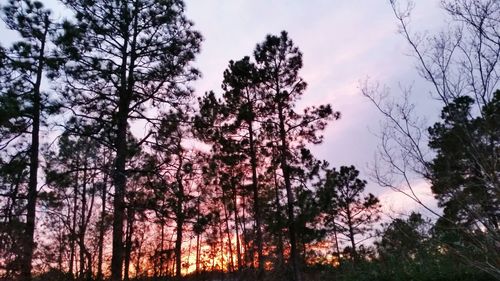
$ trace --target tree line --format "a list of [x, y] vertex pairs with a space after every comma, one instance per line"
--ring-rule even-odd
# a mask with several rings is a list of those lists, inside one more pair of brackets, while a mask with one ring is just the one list
[[[221, 78], [221, 89], [197, 95], [189, 85], [202, 75], [192, 64], [201, 46], [202, 36], [184, 14], [185, 6], [181, 0], [141, 0], [127, 1], [105, 0], [60, 0], [71, 16], [57, 21], [41, 2], [29, 0], [10, 1], [2, 7], [2, 18], [8, 29], [17, 32], [18, 40], [0, 51], [0, 280], [123, 280], [157, 278], [238, 278], [248, 280], [308, 280], [312, 278], [343, 280], [365, 278], [405, 278], [428, 266], [443, 277], [498, 278], [498, 123], [500, 92], [489, 86], [481, 97], [466, 94], [447, 97], [440, 121], [429, 129], [429, 146], [436, 155], [425, 163], [425, 174], [443, 211], [435, 223], [416, 213], [379, 225], [382, 213], [378, 197], [364, 191], [367, 184], [354, 166], [333, 167], [311, 154], [310, 147], [322, 143], [324, 130], [341, 116], [328, 104], [299, 108], [300, 99], [307, 91], [307, 84], [300, 76], [302, 53], [286, 32], [266, 36], [248, 56], [230, 61]], [[499, 34], [485, 32], [483, 27], [479, 34], [489, 40], [492, 51]], [[454, 12], [466, 11], [468, 1], [457, 1]], [[499, 5], [482, 3], [491, 13], [500, 12]], [[498, 23], [485, 16], [483, 23], [494, 30]], [[488, 53], [488, 63], [498, 62], [498, 51], [496, 58]], [[374, 95], [364, 92], [384, 112]], [[494, 77], [497, 66], [493, 64], [488, 77]], [[400, 142], [411, 153], [420, 153]], [[480, 106], [475, 112], [472, 107], [475, 102]], [[458, 262], [460, 271], [451, 269]]]

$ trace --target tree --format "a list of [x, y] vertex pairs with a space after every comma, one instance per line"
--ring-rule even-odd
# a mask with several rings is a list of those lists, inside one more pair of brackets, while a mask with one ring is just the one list
[[430, 222], [424, 219], [421, 214], [412, 212], [407, 219], [397, 218], [385, 225], [383, 230], [379, 232], [380, 240], [376, 242], [378, 252], [382, 259], [393, 259], [398, 262], [405, 261], [412, 261], [420, 251], [425, 251], [425, 242], [430, 238]]
[[[251, 193], [251, 197], [255, 234], [255, 241], [254, 245], [257, 255], [257, 279], [262, 280], [264, 272], [263, 237], [262, 222], [262, 200], [261, 196], [263, 185], [260, 181], [262, 172], [258, 165], [262, 162], [262, 130], [260, 125], [266, 116], [259, 89], [259, 79], [258, 72], [248, 56], [238, 61], [230, 61], [228, 67], [224, 72], [224, 77], [222, 85], [224, 92], [220, 101], [216, 99], [214, 93], [209, 93], [200, 100], [200, 114], [194, 119], [200, 138], [212, 145], [212, 159], [214, 170], [211, 174], [215, 184], [221, 186], [226, 202], [233, 201], [235, 207], [237, 194], [247, 193], [237, 190], [248, 189]], [[237, 213], [235, 208], [235, 229], [238, 233]], [[238, 256], [238, 265], [242, 264]], [[249, 181], [248, 187], [243, 183]], [[249, 177], [245, 177], [247, 169]]]
[[308, 258], [308, 245], [317, 242], [322, 241], [326, 234], [326, 229], [322, 227], [320, 213], [321, 215], [321, 208], [316, 195], [314, 192], [306, 188], [301, 188], [297, 190], [296, 205], [298, 210], [296, 218], [297, 232], [298, 233], [297, 237], [298, 247], [301, 251], [302, 260], [307, 264]]
[[[489, 260], [498, 259], [500, 236], [500, 203], [498, 199], [500, 195], [500, 183], [498, 179], [498, 169], [500, 146], [500, 91], [496, 91], [492, 100], [483, 107], [479, 116], [474, 118], [470, 112], [475, 101], [471, 98], [466, 96], [457, 98], [442, 110], [442, 120], [429, 129], [430, 139], [429, 146], [436, 152], [436, 156], [429, 165], [431, 187], [440, 207], [443, 207], [443, 216], [439, 218], [438, 223], [439, 227], [459, 235], [458, 241], [446, 241], [454, 244], [455, 249], [467, 255], [469, 260], [484, 260], [484, 264], [489, 264]], [[471, 246], [476, 250], [470, 253], [466, 248]], [[493, 262], [492, 267], [498, 266]]]
[[[357, 245], [370, 237], [369, 232], [373, 229], [373, 224], [379, 220], [380, 206], [379, 201], [374, 195], [370, 193], [363, 197], [363, 193], [367, 182], [358, 178], [359, 173], [354, 166], [341, 166], [338, 172], [337, 169], [327, 170], [326, 179], [323, 187], [320, 188], [318, 192], [325, 210], [326, 220], [329, 227], [346, 238], [349, 243], [351, 259], [355, 261], [360, 258], [356, 250]], [[357, 239], [361, 234], [363, 236], [361, 240]]]
[[[458, 104], [462, 108], [467, 102], [467, 97], [473, 100], [475, 106], [468, 111], [469, 118], [459, 117], [463, 110], [453, 110], [448, 112], [459, 116], [449, 116], [448, 120], [461, 120], [467, 123], [456, 126], [462, 128], [461, 140], [469, 151], [465, 152], [470, 159], [469, 167], [473, 167], [488, 181], [481, 183], [487, 186], [499, 186], [495, 179], [499, 177], [491, 163], [490, 155], [498, 159], [495, 153], [487, 155], [483, 153], [482, 143], [467, 124], [474, 118], [482, 115], [483, 108], [494, 99], [499, 73], [500, 36], [497, 31], [500, 23], [496, 20], [500, 14], [500, 6], [498, 1], [478, 1], [462, 0], [442, 1], [442, 6], [450, 20], [449, 28], [435, 35], [414, 34], [410, 30], [410, 19], [413, 3], [409, 0], [405, 6], [399, 1], [391, 0], [390, 3], [400, 27], [400, 32], [408, 44], [418, 63], [418, 70], [421, 77], [431, 85], [433, 97], [448, 111]], [[428, 145], [431, 137], [427, 131], [428, 125], [423, 118], [416, 114], [416, 105], [411, 102], [412, 89], [405, 89], [400, 101], [390, 99], [388, 88], [381, 89], [368, 84], [362, 86], [363, 94], [368, 97], [385, 117], [385, 122], [381, 136], [381, 146], [374, 177], [380, 185], [388, 187], [404, 194], [438, 217], [443, 218], [440, 213], [426, 205], [416, 194], [413, 184], [416, 176], [432, 184], [434, 160], [433, 144]], [[486, 272], [498, 277], [498, 267], [488, 262], [467, 259], [468, 255], [463, 249], [452, 247], [462, 259]], [[482, 219], [476, 211], [473, 202], [463, 201], [454, 201], [459, 203], [462, 214], [475, 220]], [[487, 240], [496, 240], [494, 232], [485, 233]], [[483, 251], [478, 244], [468, 244], [479, 252]], [[494, 247], [489, 247], [489, 254], [496, 255]]]
[[262, 228], [261, 201], [259, 194], [261, 187], [259, 186], [258, 177], [259, 152], [258, 151], [260, 144], [259, 137], [258, 124], [266, 114], [262, 109], [263, 107], [261, 98], [258, 91], [259, 79], [257, 70], [248, 56], [237, 62], [230, 61], [228, 69], [224, 73], [224, 79], [222, 87], [225, 92], [223, 96], [226, 115], [227, 120], [235, 120], [226, 126], [228, 133], [233, 136], [234, 140], [238, 142], [239, 149], [244, 157], [250, 160], [251, 182], [253, 209], [255, 225], [258, 265], [257, 280], [263, 279], [264, 269], [263, 242]]
[[[45, 173], [48, 191], [40, 193], [42, 205], [49, 215], [45, 219], [49, 225], [45, 228], [58, 227], [64, 234], [65, 238], [60, 246], [61, 250], [69, 251], [68, 273], [81, 279], [92, 277], [92, 261], [94, 257], [89, 245], [90, 238], [89, 231], [95, 226], [100, 229], [103, 225], [97, 227], [97, 223], [94, 218], [98, 215], [95, 207], [98, 203], [97, 193], [99, 189], [105, 195], [106, 191], [108, 158], [104, 149], [94, 140], [85, 136], [81, 137], [65, 132], [59, 137], [58, 150], [45, 154], [46, 161]], [[99, 203], [105, 207], [106, 200], [103, 195]], [[103, 221], [106, 211], [100, 215]], [[103, 241], [99, 241], [99, 247], [103, 247]], [[68, 245], [69, 249], [64, 245]]]
[[160, 199], [165, 202], [163, 211], [166, 216], [173, 214], [176, 226], [175, 233], [176, 233], [174, 253], [175, 257], [175, 272], [176, 278], [181, 279], [182, 261], [182, 246], [184, 235], [184, 231], [188, 223], [192, 223], [196, 215], [196, 198], [193, 187], [197, 181], [199, 170], [196, 161], [200, 154], [193, 150], [186, 148], [184, 142], [191, 137], [189, 129], [186, 125], [186, 114], [179, 112], [165, 115], [157, 134], [155, 142], [152, 146], [155, 153], [156, 170], [164, 187], [163, 193], [160, 193]]
[[[57, 67], [58, 59], [52, 56], [51, 51], [53, 41], [58, 29], [56, 24], [51, 18], [51, 12], [45, 8], [41, 2], [28, 0], [18, 1], [11, 0], [3, 8], [3, 19], [9, 29], [16, 31], [22, 37], [8, 49], [1, 52], [3, 60], [1, 74], [2, 86], [0, 94], [1, 106], [0, 111], [2, 116], [0, 123], [2, 134], [0, 141], [0, 146], [7, 155], [14, 150], [15, 154], [11, 159], [13, 163], [27, 165], [29, 172], [26, 192], [17, 189], [16, 193], [25, 193], [26, 205], [26, 216], [22, 244], [22, 260], [20, 268], [21, 278], [25, 280], [31, 280], [32, 259], [35, 246], [34, 237], [36, 221], [36, 211], [38, 187], [39, 154], [40, 146], [40, 129], [44, 126], [48, 116], [55, 112], [48, 94], [42, 90], [42, 81], [50, 71]], [[25, 169], [18, 166], [21, 172]]]
[[[125, 212], [124, 197], [126, 193], [127, 172], [126, 168], [130, 141], [127, 135], [129, 123], [134, 120], [142, 120], [152, 124], [159, 123], [159, 118], [154, 118], [154, 112], [148, 111], [147, 106], [167, 107], [179, 105], [192, 93], [185, 83], [198, 77], [199, 73], [189, 65], [199, 50], [201, 35], [192, 29], [192, 23], [183, 16], [184, 6], [183, 1], [159, 1], [147, 0], [125, 1], [103, 0], [89, 2], [85, 0], [67, 0], [63, 1], [75, 14], [76, 23], [66, 22], [64, 26], [68, 35], [60, 39], [65, 44], [61, 51], [73, 57], [65, 66], [69, 108], [78, 118], [95, 120], [99, 124], [94, 131], [111, 128], [113, 138], [109, 146], [115, 149], [116, 155], [113, 178], [114, 185], [113, 252], [111, 271], [113, 280], [121, 280], [123, 265], [123, 224]], [[153, 133], [149, 133], [136, 144], [140, 145]]]
[[269, 146], [277, 146], [277, 156], [283, 179], [287, 197], [287, 204], [288, 226], [290, 241], [290, 263], [292, 267], [293, 279], [297, 281], [301, 280], [299, 266], [299, 255], [297, 251], [297, 239], [294, 210], [295, 202], [295, 196], [293, 188], [294, 164], [299, 163], [300, 151], [307, 143], [318, 144], [322, 142], [322, 136], [318, 133], [324, 130], [329, 120], [338, 119], [341, 114], [333, 111], [330, 105], [323, 105], [316, 107], [306, 108], [302, 114], [295, 112], [296, 103], [303, 94], [306, 88], [306, 84], [299, 76], [299, 71], [302, 66], [302, 54], [289, 37], [287, 33], [283, 31], [279, 36], [268, 35], [263, 43], [258, 44], [254, 52], [254, 57], [261, 81], [260, 91], [262, 91], [262, 96], [268, 115], [267, 119], [263, 125], [267, 135]]

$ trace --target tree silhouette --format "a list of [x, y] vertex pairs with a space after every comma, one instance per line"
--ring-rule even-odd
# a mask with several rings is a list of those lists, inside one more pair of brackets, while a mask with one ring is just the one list
[[[500, 184], [496, 175], [500, 142], [499, 118], [500, 114], [500, 91], [496, 91], [492, 100], [483, 107], [480, 116], [471, 118], [471, 112], [474, 101], [468, 97], [458, 97], [442, 110], [442, 120], [429, 129], [430, 137], [430, 147], [435, 150], [437, 154], [429, 167], [432, 191], [443, 209], [443, 216], [438, 220], [438, 224], [442, 230], [448, 229], [451, 233], [458, 234], [454, 240], [446, 242], [456, 245], [457, 251], [462, 251], [474, 260], [482, 260], [482, 257], [498, 258], [499, 224], [500, 217], [498, 213], [500, 206], [498, 200]], [[467, 250], [465, 245], [473, 246], [474, 251]]]
[[[67, 105], [78, 118], [96, 120], [96, 131], [111, 127], [114, 136], [111, 145], [116, 151], [113, 180], [114, 184], [113, 251], [111, 271], [113, 280], [121, 280], [123, 264], [123, 224], [125, 213], [124, 199], [126, 192], [127, 173], [126, 168], [129, 140], [127, 133], [130, 121], [141, 120], [151, 123], [159, 122], [152, 112], [148, 111], [148, 106], [175, 106], [182, 103], [192, 93], [185, 83], [198, 77], [199, 73], [189, 65], [198, 51], [201, 38], [200, 34], [192, 30], [192, 23], [183, 16], [184, 6], [183, 1], [155, 1], [151, 0], [123, 1], [105, 0], [93, 1], [91, 6], [86, 0], [66, 0], [62, 1], [75, 13], [76, 22], [66, 22], [64, 26], [68, 35], [60, 40], [65, 44], [61, 51], [71, 56], [71, 60], [66, 65], [68, 100]], [[147, 133], [143, 140], [139, 140], [137, 145], [142, 144], [152, 133]]]
[[[106, 211], [102, 211], [100, 215], [101, 223], [94, 220], [98, 211], [94, 206], [98, 204], [106, 205], [106, 199], [105, 195], [108, 175], [107, 171], [110, 159], [106, 155], [106, 150], [90, 137], [80, 137], [66, 132], [61, 135], [59, 139], [57, 152], [53, 151], [44, 156], [47, 161], [45, 169], [46, 183], [50, 187], [49, 192], [40, 192], [42, 206], [51, 214], [46, 219], [50, 223], [61, 230], [67, 238], [60, 241], [59, 251], [69, 251], [70, 255], [68, 266], [68, 273], [79, 278], [90, 278], [92, 274], [92, 263], [93, 253], [88, 244], [89, 240], [89, 233], [92, 228], [96, 227], [104, 232]], [[102, 248], [98, 252], [102, 262]], [[103, 248], [102, 239], [97, 247]], [[98, 192], [101, 191], [101, 198], [97, 198]]]
[[[1, 132], [0, 145], [2, 152], [6, 152], [7, 161], [14, 165], [27, 165], [29, 172], [26, 191], [16, 190], [16, 192], [25, 193], [26, 205], [26, 216], [23, 237], [20, 267], [21, 279], [26, 280], [31, 280], [32, 261], [33, 252], [36, 246], [34, 240], [37, 201], [40, 140], [40, 129], [44, 126], [49, 115], [54, 113], [54, 107], [48, 93], [42, 90], [42, 81], [57, 65], [59, 60], [52, 56], [51, 50], [58, 27], [51, 17], [51, 12], [45, 8], [41, 2], [28, 0], [18, 1], [12, 1], [2, 7], [3, 19], [7, 27], [19, 34], [20, 40], [16, 42], [8, 49], [2, 50], [1, 78], [0, 113], [0, 128]], [[15, 153], [12, 157], [8, 155], [13, 149]], [[17, 167], [19, 172], [26, 168]]]
[[[390, 3], [399, 26], [399, 31], [410, 48], [416, 60], [420, 77], [432, 87], [431, 96], [443, 108], [448, 108], [458, 100], [463, 106], [466, 96], [474, 101], [470, 111], [470, 119], [482, 114], [482, 109], [494, 99], [499, 77], [500, 37], [497, 31], [500, 24], [496, 19], [500, 14], [500, 7], [496, 1], [447, 0], [442, 2], [442, 7], [449, 21], [448, 27], [437, 33], [418, 34], [412, 31], [411, 18], [414, 2], [391, 0]], [[387, 88], [377, 88], [366, 84], [363, 88], [363, 94], [369, 98], [386, 118], [381, 137], [381, 145], [375, 174], [375, 178], [380, 185], [391, 188], [405, 195], [439, 218], [444, 218], [441, 214], [423, 202], [413, 188], [415, 175], [430, 182], [432, 181], [432, 169], [434, 154], [429, 145], [428, 125], [423, 117], [416, 114], [417, 107], [411, 100], [413, 94], [410, 88], [403, 91], [400, 102], [389, 99]], [[469, 120], [462, 127], [462, 142], [479, 153], [470, 159], [469, 166], [490, 178], [496, 177], [493, 166], [488, 165], [490, 154], [483, 154], [481, 141], [476, 144], [477, 139], [474, 135], [475, 131], [467, 132]], [[499, 274], [498, 267], [486, 262], [468, 258], [470, 254], [466, 247], [449, 245], [462, 260], [498, 278]], [[456, 207], [463, 213], [459, 216], [481, 220], [482, 215], [476, 212], [476, 208], [469, 208], [467, 201], [462, 201], [462, 207]], [[485, 249], [491, 249], [487, 255], [496, 255], [496, 248], [486, 247], [480, 243], [470, 243], [468, 246], [481, 253]], [[494, 232], [487, 232], [487, 240], [496, 240]], [[458, 224], [461, 229], [462, 235], [470, 230]]]
[[264, 125], [268, 139], [269, 145], [278, 147], [277, 152], [277, 157], [283, 178], [287, 199], [288, 228], [290, 241], [290, 258], [294, 280], [301, 280], [299, 265], [299, 254], [297, 250], [297, 239], [294, 210], [295, 198], [293, 187], [294, 163], [301, 162], [296, 159], [300, 156], [301, 149], [308, 143], [319, 144], [322, 140], [322, 136], [318, 134], [326, 127], [328, 121], [340, 117], [339, 112], [333, 112], [329, 104], [316, 107], [306, 108], [302, 114], [295, 112], [296, 103], [303, 94], [306, 88], [306, 84], [297, 74], [302, 66], [302, 55], [286, 32], [282, 32], [280, 36], [268, 35], [263, 43], [257, 45], [254, 54], [256, 65], [260, 75], [261, 83], [262, 99], [266, 105], [267, 119]]
[[[326, 211], [326, 219], [330, 227], [345, 237], [350, 244], [350, 252], [352, 260], [358, 260], [359, 256], [356, 250], [358, 244], [365, 240], [373, 226], [373, 224], [379, 220], [380, 207], [379, 200], [371, 193], [363, 197], [363, 193], [367, 182], [358, 178], [359, 173], [354, 166], [342, 166], [338, 171], [335, 169], [327, 170], [324, 186], [319, 189], [319, 197], [323, 200], [324, 211]], [[361, 235], [365, 236], [360, 240], [356, 239]]]
[[257, 280], [263, 279], [264, 268], [262, 224], [260, 189], [258, 178], [258, 150], [260, 146], [258, 124], [266, 114], [262, 110], [262, 102], [258, 92], [259, 78], [256, 68], [250, 61], [250, 57], [246, 57], [241, 60], [235, 62], [231, 61], [228, 68], [224, 73], [224, 78], [222, 86], [224, 91], [223, 98], [224, 102], [223, 104], [226, 116], [229, 121], [225, 128], [226, 133], [231, 135], [243, 157], [249, 160], [251, 175], [251, 185], [256, 238], [256, 242], [258, 261], [258, 267]]
[[412, 212], [407, 219], [397, 218], [388, 223], [380, 233], [381, 239], [375, 243], [382, 259], [393, 259], [397, 262], [406, 261], [412, 261], [420, 251], [425, 251], [425, 243], [430, 237], [430, 222], [424, 219], [421, 214]]

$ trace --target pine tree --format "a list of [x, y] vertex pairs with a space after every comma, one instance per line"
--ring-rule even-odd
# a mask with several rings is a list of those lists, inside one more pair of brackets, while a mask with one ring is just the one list
[[431, 188], [438, 202], [439, 206], [443, 207], [443, 216], [438, 220], [437, 225], [442, 235], [443, 241], [447, 244], [461, 257], [466, 257], [478, 262], [478, 266], [483, 270], [498, 276], [498, 272], [480, 264], [499, 258], [498, 243], [500, 239], [499, 231], [500, 227], [500, 203], [498, 199], [500, 195], [500, 182], [498, 176], [498, 168], [500, 140], [500, 91], [496, 91], [491, 100], [482, 107], [479, 115], [474, 117], [473, 108], [474, 100], [466, 96], [456, 98], [442, 110], [442, 120], [429, 129], [430, 137], [430, 146], [436, 153], [436, 157], [429, 164], [429, 177], [432, 184]]
[[[0, 129], [1, 133], [0, 142], [4, 159], [11, 165], [26, 165], [29, 172], [26, 190], [16, 190], [26, 198], [26, 215], [22, 245], [22, 260], [19, 268], [22, 280], [31, 280], [32, 259], [35, 246], [34, 238], [36, 218], [40, 140], [40, 130], [46, 123], [48, 116], [53, 113], [55, 108], [52, 103], [47, 92], [43, 91], [42, 82], [58, 65], [59, 60], [51, 54], [52, 45], [59, 26], [51, 18], [51, 12], [45, 8], [41, 2], [28, 0], [16, 1], [12, 0], [2, 7], [3, 19], [9, 29], [16, 31], [21, 38], [9, 48], [1, 51], [0, 80]], [[17, 171], [23, 171], [27, 168], [19, 166]], [[8, 155], [14, 151], [18, 151], [13, 155]], [[20, 200], [16, 200], [18, 204]]]
[[[366, 185], [366, 181], [359, 179], [359, 171], [353, 166], [342, 166], [338, 171], [335, 169], [327, 170], [324, 186], [320, 188], [318, 197], [321, 198], [323, 207], [328, 225], [332, 230], [345, 237], [350, 244], [348, 248], [352, 260], [356, 261], [360, 258], [356, 249], [358, 244], [369, 236], [369, 232], [373, 229], [373, 224], [380, 219], [380, 207], [379, 200], [371, 193], [364, 195], [363, 193]], [[359, 235], [364, 235], [363, 240], [358, 240]]]
[[178, 112], [165, 115], [159, 129], [156, 133], [156, 140], [152, 146], [154, 153], [154, 161], [156, 164], [156, 175], [161, 185], [163, 185], [163, 193], [159, 194], [159, 199], [164, 202], [162, 208], [165, 215], [172, 217], [168, 214], [172, 214], [176, 225], [175, 230], [175, 246], [174, 250], [175, 260], [175, 277], [181, 279], [182, 261], [182, 244], [185, 238], [185, 230], [196, 216], [196, 203], [197, 195], [193, 189], [193, 186], [200, 181], [199, 178], [200, 171], [197, 159], [203, 159], [201, 154], [194, 150], [185, 147], [184, 142], [191, 138], [191, 133], [187, 124], [187, 114], [183, 112]]
[[[94, 227], [94, 217], [98, 216], [96, 207], [98, 200], [98, 190], [106, 192], [108, 158], [105, 154], [106, 150], [91, 138], [72, 135], [65, 131], [59, 138], [58, 149], [45, 155], [46, 163], [45, 172], [48, 191], [40, 193], [41, 200], [44, 208], [52, 215], [44, 219], [50, 221], [56, 219], [62, 219], [63, 231], [67, 238], [64, 242], [69, 245], [69, 249], [63, 246], [70, 254], [69, 262], [67, 266], [70, 274], [79, 278], [87, 278], [92, 275], [92, 266], [93, 254], [88, 246], [89, 238], [93, 234], [88, 232]], [[105, 199], [98, 203], [105, 205]], [[79, 264], [75, 263], [78, 259]]]
[[[66, 46], [61, 50], [73, 58], [66, 66], [69, 106], [79, 118], [95, 120], [98, 125], [95, 131], [111, 128], [113, 137], [110, 145], [115, 149], [116, 155], [113, 178], [114, 187], [113, 246], [113, 253], [111, 269], [113, 280], [121, 280], [123, 265], [123, 225], [125, 213], [124, 199], [126, 192], [128, 151], [130, 142], [127, 132], [131, 121], [142, 120], [152, 124], [158, 124], [159, 120], [147, 107], [152, 106], [163, 108], [180, 104], [192, 93], [185, 83], [198, 77], [199, 73], [189, 65], [199, 50], [201, 35], [192, 29], [192, 23], [184, 17], [184, 3], [180, 0], [170, 1], [138, 0], [130, 1], [100, 0], [96, 1], [82, 0], [66, 0], [62, 1], [75, 13], [76, 23], [66, 22], [64, 26], [69, 35], [60, 39]], [[137, 145], [141, 145], [152, 133], [148, 133]]]
[[260, 146], [258, 124], [266, 114], [262, 111], [263, 105], [258, 91], [259, 79], [257, 71], [253, 63], [251, 63], [248, 56], [239, 61], [230, 62], [228, 68], [224, 73], [224, 78], [222, 86], [224, 92], [223, 96], [226, 124], [225, 130], [223, 132], [228, 141], [236, 142], [237, 150], [233, 152], [244, 157], [243, 161], [249, 161], [249, 168], [251, 172], [251, 187], [253, 207], [253, 216], [255, 223], [257, 262], [258, 271], [257, 274], [257, 280], [263, 279], [264, 269], [263, 243], [261, 205], [259, 193], [261, 188], [258, 180], [259, 150]]
[[[468, 97], [461, 97], [456, 99], [442, 110], [442, 122], [437, 123], [429, 129], [431, 138], [430, 145], [438, 154], [431, 164], [431, 170], [432, 190], [444, 210], [445, 217], [451, 222], [460, 224], [470, 229], [475, 229], [478, 222], [491, 231], [498, 231], [500, 224], [500, 218], [498, 214], [499, 204], [494, 198], [498, 195], [499, 183], [495, 172], [500, 135], [498, 127], [500, 107], [500, 91], [497, 91], [492, 101], [483, 107], [481, 116], [473, 118], [471, 113], [474, 101]], [[474, 208], [469, 213], [468, 208]]]
[[430, 237], [430, 222], [424, 219], [421, 214], [412, 212], [407, 219], [397, 218], [393, 220], [389, 223], [384, 225], [384, 229], [379, 233], [380, 239], [376, 244], [378, 252], [381, 258], [386, 260], [393, 259], [397, 262], [406, 261], [412, 261], [419, 252], [425, 251], [425, 243]]
[[330, 105], [323, 105], [316, 107], [306, 108], [302, 114], [295, 112], [296, 103], [305, 92], [306, 84], [299, 76], [299, 71], [302, 66], [302, 54], [285, 31], [278, 36], [268, 35], [263, 43], [257, 45], [254, 55], [261, 82], [260, 86], [263, 102], [267, 106], [266, 111], [268, 116], [264, 124], [269, 145], [277, 147], [277, 157], [284, 182], [287, 199], [288, 226], [290, 242], [290, 260], [292, 267], [293, 279], [297, 281], [301, 280], [299, 265], [299, 254], [297, 250], [297, 238], [294, 207], [296, 205], [293, 178], [297, 170], [294, 166], [300, 164], [300, 151], [307, 144], [320, 144], [323, 137], [318, 133], [324, 130], [329, 120], [340, 118], [340, 114], [333, 111]]

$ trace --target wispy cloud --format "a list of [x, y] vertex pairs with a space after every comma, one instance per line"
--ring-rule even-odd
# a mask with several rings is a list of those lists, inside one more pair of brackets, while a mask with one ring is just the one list
[[[379, 195], [379, 198], [383, 207], [384, 213], [390, 216], [398, 216], [402, 214], [407, 214], [412, 211], [416, 211], [435, 218], [426, 208], [411, 198], [401, 192], [390, 189], [388, 189]], [[438, 213], [440, 212], [437, 202], [432, 193], [430, 185], [427, 181], [420, 180], [413, 183], [413, 191], [416, 197], [428, 208]], [[411, 190], [407, 187], [401, 189], [404, 193], [411, 194]]]

